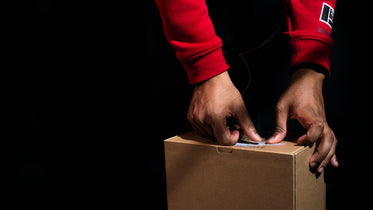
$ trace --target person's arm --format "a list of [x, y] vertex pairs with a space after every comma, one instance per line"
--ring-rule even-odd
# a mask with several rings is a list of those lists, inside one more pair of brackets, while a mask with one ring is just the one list
[[204, 0], [155, 0], [156, 3], [159, 9], [162, 20], [165, 35], [170, 44], [176, 51], [176, 55], [179, 61], [183, 63], [186, 72], [190, 83], [192, 84], [207, 80], [227, 70], [229, 67], [226, 62], [222, 52], [222, 41], [215, 33], [213, 25], [209, 16], [207, 7]]
[[[229, 67], [226, 63], [222, 53], [222, 42], [220, 38], [216, 36], [212, 23], [209, 17], [207, 7], [204, 0], [155, 0], [158, 6], [161, 16], [166, 37], [170, 44], [176, 51], [177, 58], [183, 63], [190, 83], [194, 85], [194, 91], [188, 111], [187, 118], [196, 132], [205, 137], [217, 140], [220, 144], [227, 145], [234, 145], [238, 140], [241, 131], [253, 140], [260, 141], [261, 139], [256, 130], [248, 114], [242, 97], [237, 89], [232, 82], [227, 71]], [[239, 125], [232, 126], [229, 130], [226, 120], [229, 116], [235, 118]]]
[[324, 78], [330, 74], [329, 61], [332, 45], [332, 41], [330, 35], [334, 12], [335, 0], [288, 0], [288, 32], [291, 39], [290, 43], [293, 49], [291, 61], [291, 66], [293, 70], [290, 84], [286, 91], [282, 95], [276, 107], [276, 130], [266, 143], [276, 143], [282, 141], [286, 135], [287, 131], [287, 119], [296, 119], [308, 132], [297, 139], [298, 144], [305, 145], [316, 143], [317, 147], [316, 151], [310, 159], [310, 167], [321, 173], [329, 163], [336, 168], [338, 164], [335, 153], [337, 141], [333, 131], [329, 126], [326, 120], [322, 88]]
[[297, 139], [297, 143], [301, 145], [308, 145], [316, 143], [317, 147], [316, 151], [310, 160], [310, 167], [320, 173], [322, 172], [327, 165], [331, 162], [332, 166], [337, 167], [338, 165], [337, 159], [335, 153], [337, 142], [336, 136], [328, 124], [326, 118], [325, 113], [324, 102], [322, 92], [322, 87], [325, 75], [308, 68], [302, 68], [295, 71], [292, 75], [290, 85], [280, 98], [276, 108], [276, 130], [272, 137], [268, 139], [267, 143], [277, 143], [283, 140], [287, 132], [287, 119], [296, 119], [303, 127], [307, 129], [306, 133]]

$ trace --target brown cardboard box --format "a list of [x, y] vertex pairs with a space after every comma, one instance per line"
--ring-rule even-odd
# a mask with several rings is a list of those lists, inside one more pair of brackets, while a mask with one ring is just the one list
[[170, 138], [164, 141], [165, 151], [168, 210], [220, 210], [253, 209], [286, 210], [318, 210], [325, 209], [325, 186], [323, 174], [318, 176], [309, 170], [309, 159], [313, 153], [314, 148], [299, 146], [292, 142], [283, 141], [281, 145], [263, 145], [255, 147], [225, 146], [218, 145], [191, 132]]

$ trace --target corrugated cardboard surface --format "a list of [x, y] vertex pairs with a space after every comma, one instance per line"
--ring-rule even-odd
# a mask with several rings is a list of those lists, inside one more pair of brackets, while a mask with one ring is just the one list
[[[305, 159], [309, 157], [307, 151], [312, 151], [308, 148], [300, 146], [288, 141], [285, 145], [252, 147], [221, 146], [200, 137], [193, 133], [190, 133], [167, 139], [165, 145], [168, 210], [176, 210], [191, 209], [195, 210], [222, 209], [282, 209], [286, 210], [293, 209], [316, 209], [303, 207], [316, 199], [307, 197], [319, 192], [305, 194], [304, 190], [312, 189], [314, 180], [309, 180], [308, 174], [305, 169], [295, 169], [296, 164], [304, 168]], [[297, 198], [302, 199], [306, 198], [311, 201], [298, 202]], [[325, 205], [325, 201], [317, 200]], [[321, 186], [314, 189], [321, 190]]]
[[309, 165], [309, 160], [313, 153], [315, 146], [311, 148], [306, 147], [304, 151], [295, 154], [295, 188], [296, 210], [310, 209], [310, 210], [314, 209], [321, 210], [325, 209], [326, 200], [326, 186], [324, 180], [324, 174], [318, 175], [310, 172]]

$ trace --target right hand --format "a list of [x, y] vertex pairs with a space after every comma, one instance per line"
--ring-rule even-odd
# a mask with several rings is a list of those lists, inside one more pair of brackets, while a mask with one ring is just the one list
[[[261, 138], [257, 132], [249, 116], [240, 93], [232, 82], [227, 71], [226, 71], [218, 75], [195, 85], [194, 91], [188, 111], [187, 118], [196, 132], [197, 132], [204, 137], [216, 140], [222, 145], [234, 145], [238, 140], [240, 136], [240, 131], [247, 135], [251, 139], [255, 141], [261, 141]], [[228, 129], [226, 119], [231, 117], [235, 118], [239, 125], [236, 125]]]

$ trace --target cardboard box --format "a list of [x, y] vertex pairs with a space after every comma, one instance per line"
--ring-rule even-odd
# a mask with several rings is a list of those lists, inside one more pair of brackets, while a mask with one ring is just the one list
[[295, 210], [318, 210], [325, 209], [325, 197], [326, 189], [323, 174], [319, 175], [310, 172], [309, 159], [313, 154], [315, 146], [311, 147], [300, 146], [293, 142], [284, 141], [279, 145], [262, 145], [254, 147], [228, 146], [221, 146], [209, 140], [203, 138], [192, 132], [170, 138], [164, 141], [165, 154], [167, 190], [168, 210], [227, 210], [244, 209]]

